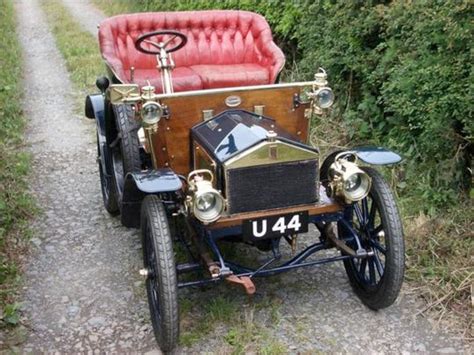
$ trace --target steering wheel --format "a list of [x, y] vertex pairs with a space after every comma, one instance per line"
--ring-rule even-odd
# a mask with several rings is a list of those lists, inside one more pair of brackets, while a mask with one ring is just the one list
[[[149, 54], [159, 55], [162, 49], [169, 53], [176, 51], [182, 48], [187, 42], [187, 36], [180, 32], [172, 30], [163, 30], [161, 31], [157, 31], [146, 33], [137, 38], [135, 42], [135, 47], [138, 51]], [[159, 35], [170, 35], [170, 38], [164, 42], [157, 42], [149, 40], [150, 37], [158, 36]], [[180, 42], [172, 48], [166, 48], [175, 38], [179, 38]], [[147, 43], [156, 48], [156, 50], [144, 48], [142, 43]]]

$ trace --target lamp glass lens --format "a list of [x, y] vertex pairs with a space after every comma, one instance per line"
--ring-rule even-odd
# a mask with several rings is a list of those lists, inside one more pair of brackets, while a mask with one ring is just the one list
[[197, 199], [196, 204], [197, 209], [200, 211], [204, 212], [208, 211], [214, 207], [216, 203], [216, 197], [211, 193], [205, 193]]
[[360, 174], [353, 174], [349, 176], [344, 183], [344, 189], [348, 192], [352, 192], [356, 190], [360, 187], [362, 181], [361, 180]]
[[144, 121], [148, 123], [154, 123], [158, 121], [159, 119], [159, 106], [154, 104], [144, 105], [142, 116]]
[[331, 89], [322, 89], [318, 94], [318, 99], [319, 107], [323, 108], [327, 108], [331, 106], [333, 104], [334, 100], [334, 95]]

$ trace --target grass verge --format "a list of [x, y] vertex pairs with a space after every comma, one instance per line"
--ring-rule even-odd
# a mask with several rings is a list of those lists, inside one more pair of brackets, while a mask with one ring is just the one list
[[124, 13], [130, 13], [142, 11], [143, 4], [140, 4], [139, 2], [123, 0], [93, 0], [91, 1], [107, 15], [111, 16]]
[[466, 205], [460, 208], [440, 214], [435, 218], [420, 214], [414, 218], [407, 218], [405, 222], [406, 227], [408, 260], [407, 271], [407, 278], [411, 283], [413, 293], [421, 295], [426, 300], [426, 306], [419, 313], [427, 311], [440, 323], [449, 329], [461, 332], [465, 340], [474, 341], [473, 325], [474, 257], [474, 204], [468, 200]]
[[[235, 292], [229, 291], [229, 286], [225, 285], [218, 296], [213, 296], [205, 304], [193, 302], [188, 298], [184, 298], [180, 301], [181, 317], [181, 326], [180, 345], [188, 347], [211, 336], [223, 340], [214, 351], [218, 353], [247, 354], [286, 354], [288, 351], [285, 345], [272, 336], [271, 330], [278, 326], [279, 320], [279, 309], [280, 303], [269, 296], [261, 301], [255, 302], [246, 301], [243, 297], [236, 297]], [[258, 313], [258, 319], [267, 319], [265, 324], [254, 321]]]
[[42, 6], [48, 22], [56, 40], [57, 45], [66, 62], [66, 65], [72, 81], [77, 91], [76, 95], [77, 99], [77, 107], [83, 110], [84, 99], [87, 94], [99, 91], [95, 86], [96, 77], [106, 72], [98, 49], [98, 42], [91, 34], [81, 29], [78, 23], [71, 17], [67, 8], [63, 5], [61, 1], [53, 0], [43, 0]]
[[[0, 335], [4, 329], [9, 330], [19, 323], [19, 305], [16, 301], [21, 272], [21, 261], [27, 250], [27, 243], [30, 232], [28, 225], [29, 220], [37, 210], [33, 199], [28, 190], [28, 175], [30, 168], [30, 155], [24, 151], [23, 134], [26, 125], [21, 106], [22, 98], [22, 87], [21, 48], [16, 34], [16, 27], [13, 2], [9, 0], [0, 0], [0, 35], [2, 39], [0, 43], [0, 310]], [[0, 340], [4, 340], [5, 345], [8, 341], [0, 336]]]

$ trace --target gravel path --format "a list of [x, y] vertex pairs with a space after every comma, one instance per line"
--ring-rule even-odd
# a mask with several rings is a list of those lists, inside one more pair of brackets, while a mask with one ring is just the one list
[[97, 169], [94, 131], [95, 125], [74, 113], [73, 89], [63, 59], [58, 51], [38, 2], [30, 0], [16, 2], [20, 39], [24, 49], [25, 83], [25, 114], [29, 121], [27, 136], [34, 158], [32, 187], [44, 212], [35, 223], [36, 234], [32, 241], [35, 247], [25, 275], [24, 307], [32, 330], [29, 338], [24, 345], [24, 350], [41, 351], [81, 352], [90, 349], [101, 349], [109, 352], [147, 350], [156, 347], [150, 332], [147, 306], [142, 284], [137, 272], [141, 264], [141, 253], [138, 232], [121, 227], [117, 219], [109, 217], [102, 206]]
[[[37, 0], [23, 0], [16, 3], [20, 37], [24, 50], [25, 82], [25, 113], [30, 122], [27, 136], [34, 159], [32, 187], [45, 213], [35, 221], [34, 249], [25, 275], [24, 308], [31, 330], [28, 340], [23, 345], [23, 351], [73, 353], [91, 351], [114, 353], [133, 353], [158, 352], [151, 332], [145, 292], [137, 271], [141, 265], [141, 250], [137, 231], [121, 227], [118, 220], [107, 215], [102, 206], [97, 169], [93, 123], [74, 114], [73, 90], [62, 58], [56, 47]], [[183, 317], [183, 330], [202, 316], [202, 309], [211, 299], [221, 296], [231, 299], [238, 315], [268, 331], [270, 339], [280, 342], [292, 353], [336, 352], [369, 353], [431, 352], [454, 353], [463, 352], [463, 344], [452, 336], [434, 328], [426, 319], [416, 315], [423, 305], [412, 296], [402, 293], [396, 304], [386, 310], [373, 312], [362, 305], [352, 292], [341, 265], [336, 264], [305, 271], [301, 270], [273, 278], [256, 280], [257, 293], [253, 300], [225, 285], [212, 288], [185, 290], [180, 297], [193, 309]], [[219, 323], [211, 326], [209, 336], [198, 340], [189, 348], [180, 349], [180, 353], [213, 352], [229, 352], [229, 346], [223, 337], [232, 325]], [[69, 9], [89, 32], [96, 34], [96, 25], [102, 15], [86, 2], [67, 1]]]
[[98, 26], [101, 21], [105, 19], [105, 15], [95, 7], [87, 0], [62, 0], [64, 4], [74, 16], [78, 22], [79, 22], [83, 29], [89, 32], [96, 37], [97, 36]]

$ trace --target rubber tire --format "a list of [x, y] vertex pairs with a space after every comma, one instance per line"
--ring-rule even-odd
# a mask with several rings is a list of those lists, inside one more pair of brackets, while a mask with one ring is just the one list
[[[120, 211], [122, 210], [122, 203], [124, 183], [126, 175], [131, 172], [141, 171], [142, 164], [141, 163], [138, 134], [137, 132], [141, 125], [135, 120], [134, 113], [130, 105], [120, 104], [111, 106], [114, 114], [115, 127], [110, 130], [116, 133], [112, 139], [115, 140], [119, 135], [120, 139], [119, 144], [112, 148], [112, 166], [113, 184], [117, 197], [117, 201]], [[118, 156], [121, 163], [116, 162]]]
[[[100, 179], [101, 187], [101, 191], [103, 199], [104, 206], [108, 213], [114, 216], [119, 213], [118, 200], [116, 190], [114, 187], [113, 177], [109, 177], [110, 181], [106, 181], [107, 177], [103, 173], [102, 167], [101, 166], [99, 140], [98, 135], [96, 136], [97, 142], [97, 146], [98, 162]], [[106, 163], [111, 161], [111, 156], [105, 159]], [[106, 169], [108, 172], [111, 171], [111, 167], [106, 165]]]
[[383, 276], [375, 286], [368, 286], [360, 282], [354, 269], [354, 264], [349, 260], [344, 260], [345, 269], [352, 287], [355, 293], [365, 305], [371, 309], [376, 310], [386, 308], [394, 303], [400, 291], [404, 279], [405, 261], [405, 250], [402, 223], [395, 200], [390, 188], [380, 173], [375, 169], [368, 167], [361, 167], [372, 179], [372, 184], [370, 192], [370, 196], [377, 204], [381, 221], [384, 227], [386, 252], [385, 257], [385, 264]]
[[[144, 265], [147, 270], [155, 269], [157, 275], [147, 277], [146, 286], [151, 318], [155, 337], [160, 347], [163, 352], [170, 352], [177, 346], [179, 335], [179, 315], [177, 290], [178, 292], [176, 268], [172, 240], [166, 212], [162, 203], [158, 197], [154, 195], [147, 195], [142, 203], [141, 216], [142, 246], [143, 246]], [[156, 260], [155, 265], [150, 265], [149, 255], [151, 251], [154, 251]], [[156, 281], [158, 287], [155, 289], [158, 305], [153, 297], [153, 281]], [[157, 313], [157, 306], [160, 314]]]
[[140, 171], [142, 166], [140, 156], [140, 144], [137, 131], [141, 128], [140, 123], [136, 121], [134, 112], [131, 105], [120, 104], [118, 105], [113, 105], [115, 119], [117, 132], [121, 135], [120, 146], [123, 163], [124, 176], [130, 172]]

